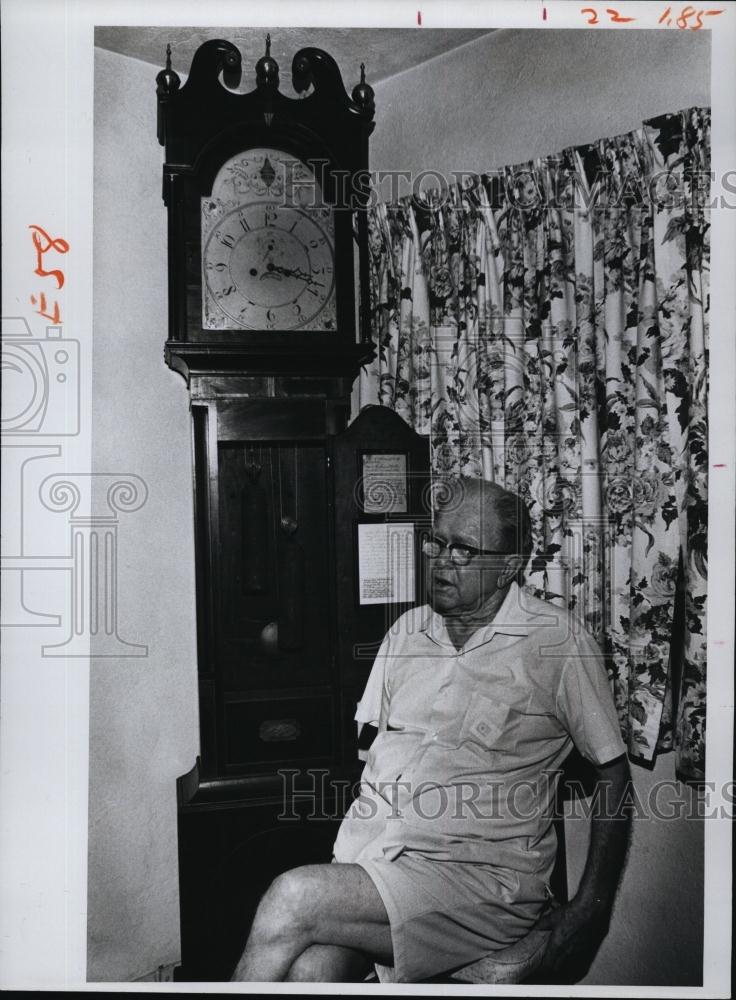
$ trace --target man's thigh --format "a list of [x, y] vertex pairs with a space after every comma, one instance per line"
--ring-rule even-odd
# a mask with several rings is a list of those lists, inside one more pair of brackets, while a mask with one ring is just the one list
[[296, 907], [309, 924], [312, 943], [350, 948], [363, 952], [381, 964], [392, 965], [393, 957], [389, 919], [382, 899], [371, 878], [360, 865], [348, 862], [305, 866], [283, 873], [273, 885], [289, 904]]

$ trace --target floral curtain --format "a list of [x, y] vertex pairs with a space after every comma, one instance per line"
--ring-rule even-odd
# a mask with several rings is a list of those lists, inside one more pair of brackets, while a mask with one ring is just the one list
[[675, 749], [678, 776], [702, 781], [704, 767], [707, 462], [709, 110], [695, 108], [647, 121], [635, 131], [502, 170], [467, 178], [461, 186], [371, 208], [372, 304], [377, 358], [362, 371], [359, 403], [389, 405], [430, 442], [435, 475], [476, 474], [496, 481], [524, 496], [532, 515], [535, 547], [526, 584], [535, 593], [571, 608], [602, 644], [631, 758], [650, 765], [658, 751]]

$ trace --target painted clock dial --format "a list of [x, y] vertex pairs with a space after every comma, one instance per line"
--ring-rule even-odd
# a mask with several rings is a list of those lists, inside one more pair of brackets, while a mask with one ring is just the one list
[[202, 255], [203, 329], [277, 330], [335, 330], [334, 225], [331, 209], [321, 203], [317, 181], [309, 167], [285, 153], [274, 149], [253, 149], [232, 158], [220, 169], [210, 196], [202, 198]]

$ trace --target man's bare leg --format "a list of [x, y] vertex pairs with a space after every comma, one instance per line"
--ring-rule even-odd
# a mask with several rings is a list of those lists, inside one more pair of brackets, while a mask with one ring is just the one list
[[295, 961], [290, 968], [286, 981], [319, 983], [334, 982], [351, 983], [362, 982], [372, 969], [374, 964], [366, 954], [353, 949], [334, 945], [311, 945]]
[[[387, 913], [377, 889], [364, 869], [357, 864], [324, 864], [304, 866], [284, 873], [276, 878], [260, 902], [246, 947], [233, 975], [233, 981], [262, 982], [280, 982], [285, 980], [297, 959], [312, 945], [333, 945], [361, 952], [384, 965], [393, 964], [391, 936]], [[335, 952], [335, 973], [337, 982], [346, 957]]]

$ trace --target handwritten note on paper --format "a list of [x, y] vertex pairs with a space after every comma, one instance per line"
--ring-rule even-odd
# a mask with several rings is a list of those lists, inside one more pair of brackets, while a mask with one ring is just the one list
[[[32, 230], [32, 240], [36, 255], [36, 267], [33, 273], [42, 278], [53, 278], [56, 283], [56, 289], [60, 290], [64, 286], [65, 280], [64, 272], [59, 268], [45, 269], [43, 265], [43, 258], [46, 253], [53, 251], [57, 254], [66, 254], [70, 248], [69, 244], [64, 238], [53, 238], [40, 225], [32, 224], [28, 228]], [[50, 320], [54, 324], [59, 326], [62, 322], [60, 308], [58, 301], [53, 301], [53, 309], [50, 313], [51, 305], [47, 300], [46, 292], [40, 291], [38, 297], [34, 294], [30, 296], [30, 300], [33, 305], [38, 307], [35, 311], [43, 317]]]
[[407, 509], [407, 459], [405, 454], [398, 453], [394, 454], [363, 454], [363, 508], [366, 513], [405, 513]]
[[358, 532], [359, 605], [402, 603], [415, 601], [415, 539], [413, 522], [392, 524], [359, 524]]
[[[703, 18], [715, 16], [724, 13], [724, 9], [697, 10], [691, 5], [686, 5], [679, 8], [668, 6], [661, 15], [657, 23], [663, 24], [667, 27], [674, 26], [681, 30], [700, 30], [704, 25]], [[626, 16], [615, 9], [609, 7], [605, 7], [605, 15], [599, 15], [598, 7], [585, 7], [580, 9], [580, 13], [586, 17], [588, 25], [598, 25], [603, 23], [626, 24], [638, 20], [632, 16]]]

